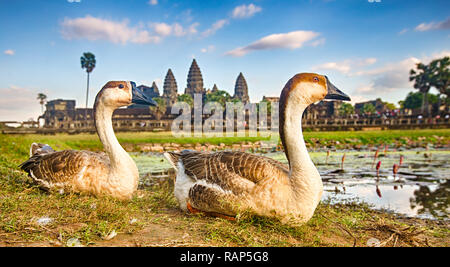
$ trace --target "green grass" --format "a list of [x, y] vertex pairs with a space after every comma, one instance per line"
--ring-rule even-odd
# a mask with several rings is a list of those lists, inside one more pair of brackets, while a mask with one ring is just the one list
[[[130, 201], [118, 201], [111, 198], [98, 198], [86, 195], [50, 193], [41, 190], [31, 184], [31, 180], [17, 166], [27, 159], [31, 142], [46, 142], [56, 149], [80, 149], [101, 150], [102, 146], [94, 134], [45, 136], [41, 135], [0, 135], [0, 245], [20, 245], [64, 246], [69, 239], [78, 238], [83, 245], [116, 245], [173, 246], [171, 245], [200, 246], [352, 246], [355, 239], [358, 246], [365, 246], [368, 238], [375, 237], [381, 240], [387, 240], [396, 228], [401, 234], [408, 227], [416, 227], [424, 232], [416, 236], [398, 234], [398, 241], [395, 245], [426, 245], [449, 246], [449, 229], [447, 224], [418, 220], [402, 220], [390, 214], [373, 211], [366, 205], [329, 205], [325, 202], [321, 203], [312, 219], [304, 225], [296, 227], [284, 225], [276, 220], [244, 214], [235, 222], [198, 215], [187, 215], [179, 210], [172, 192], [172, 185], [168, 182], [150, 188], [140, 189]], [[449, 130], [424, 131], [398, 132], [394, 131], [370, 132], [306, 133], [307, 138], [318, 138], [332, 141], [341, 138], [357, 138], [365, 142], [388, 142], [397, 138], [407, 136], [413, 140], [421, 139], [439, 142], [448, 142]], [[119, 141], [137, 144], [141, 142], [175, 142], [174, 138], [166, 133], [118, 133]], [[188, 139], [194, 143], [226, 143], [241, 142], [248, 139], [235, 137], [227, 140], [217, 139]], [[38, 225], [37, 220], [43, 217], [53, 218], [49, 225]], [[114, 230], [120, 235], [109, 242], [103, 239]], [[393, 245], [393, 239], [386, 245]]]
[[425, 144], [429, 143], [436, 144], [450, 144], [450, 129], [434, 129], [432, 130], [387, 130], [383, 131], [379, 130], [373, 131], [347, 131], [325, 132], [305, 132], [304, 134], [306, 142], [312, 143], [313, 142], [318, 142], [322, 144], [325, 144], [338, 141], [342, 144], [359, 144], [366, 145], [373, 144], [371, 145], [384, 144], [399, 144], [404, 145], [413, 142], [419, 142]]
[[[375, 131], [352, 131], [320, 132], [304, 132], [305, 141], [309, 147], [333, 146], [338, 148], [342, 148], [350, 145], [354, 146], [363, 145], [380, 145], [384, 144], [391, 145], [424, 146], [428, 144], [445, 145], [450, 145], [450, 129], [439, 129], [435, 130], [397, 130]], [[86, 149], [96, 151], [102, 150], [102, 145], [96, 134], [85, 134], [71, 135], [67, 134], [47, 135], [0, 135], [0, 143], [2, 148], [13, 153], [19, 153], [25, 149], [21, 146], [27, 147], [33, 142], [47, 143], [57, 150], [66, 149]], [[138, 151], [135, 145], [147, 143], [156, 143], [163, 144], [167, 143], [188, 144], [208, 144], [217, 145], [221, 143], [228, 145], [245, 142], [269, 141], [271, 137], [264, 137], [258, 136], [254, 137], [248, 136], [236, 137], [195, 137], [177, 138], [168, 132], [142, 132], [140, 133], [117, 133], [118, 140], [122, 144], [129, 144], [134, 145], [134, 149]], [[279, 140], [278, 135], [276, 135], [274, 140]]]

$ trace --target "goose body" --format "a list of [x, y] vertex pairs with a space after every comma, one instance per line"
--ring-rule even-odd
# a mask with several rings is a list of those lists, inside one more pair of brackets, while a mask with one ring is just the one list
[[302, 115], [307, 106], [324, 98], [338, 100], [350, 100], [350, 98], [329, 82], [327, 77], [312, 73], [302, 73], [296, 75], [288, 81], [280, 96], [280, 136], [290, 165], [284, 164], [270, 158], [241, 152], [221, 152], [209, 153], [186, 150], [179, 153], [167, 152], [165, 156], [177, 171], [174, 192], [181, 209], [191, 211], [199, 210], [207, 213], [220, 214], [228, 216], [235, 216], [241, 212], [249, 211], [258, 215], [279, 218], [282, 222], [295, 224], [307, 222], [312, 216], [321, 198], [323, 187], [320, 175], [310, 158], [302, 135], [301, 122]]
[[48, 145], [33, 143], [30, 149], [30, 158], [19, 166], [39, 185], [44, 189], [66, 190], [76, 192], [92, 194], [97, 196], [106, 195], [121, 199], [129, 199], [137, 188], [139, 176], [137, 166], [129, 155], [120, 145], [114, 133], [112, 126], [112, 114], [115, 109], [135, 103], [151, 105], [155, 105], [154, 101], [148, 98], [137, 88], [133, 82], [108, 82], [97, 95], [94, 106], [94, 115], [97, 132], [106, 152], [96, 153], [89, 151], [66, 150], [60, 151], [55, 151]]

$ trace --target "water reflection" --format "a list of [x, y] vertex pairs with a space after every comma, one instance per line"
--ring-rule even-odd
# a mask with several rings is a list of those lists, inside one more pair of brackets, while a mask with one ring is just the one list
[[436, 218], [449, 218], [450, 190], [450, 180], [445, 180], [445, 182], [439, 184], [436, 190], [431, 190], [429, 186], [423, 185], [419, 186], [419, 188], [413, 192], [414, 196], [410, 198], [411, 209], [417, 209], [417, 214], [430, 214]]

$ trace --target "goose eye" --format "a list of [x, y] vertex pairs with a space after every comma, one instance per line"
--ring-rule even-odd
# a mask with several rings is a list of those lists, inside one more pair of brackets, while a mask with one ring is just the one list
[[314, 82], [318, 82], [319, 80], [319, 78], [318, 77], [314, 77], [313, 80]]
[[123, 89], [125, 87], [123, 86], [125, 85], [121, 84], [119, 86], [120, 89]]

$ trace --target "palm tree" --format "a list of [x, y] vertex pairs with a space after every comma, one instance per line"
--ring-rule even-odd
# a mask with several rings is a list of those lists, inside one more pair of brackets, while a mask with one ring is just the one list
[[192, 109], [194, 101], [191, 95], [187, 94], [182, 94], [177, 97], [177, 101], [180, 102], [186, 102]]
[[37, 100], [39, 100], [39, 102], [41, 106], [41, 113], [43, 113], [43, 105], [45, 104], [47, 97], [46, 95], [42, 93], [38, 93]]
[[83, 56], [80, 58], [81, 64], [82, 69], [86, 69], [87, 75], [87, 85], [86, 102], [85, 119], [87, 120], [88, 97], [89, 93], [89, 76], [95, 67], [96, 63], [95, 55], [89, 52], [83, 53]]
[[163, 98], [159, 97], [153, 97], [155, 98], [151, 98], [157, 103], [157, 106], [150, 106], [149, 108], [153, 113], [154, 114], [156, 119], [159, 120], [160, 120], [165, 113], [166, 111], [166, 102]]
[[430, 109], [428, 101], [428, 93], [432, 85], [431, 86], [432, 75], [432, 71], [429, 65], [426, 65], [422, 63], [419, 63], [416, 65], [417, 71], [413, 69], [410, 70], [410, 75], [409, 79], [410, 81], [414, 81], [414, 88], [418, 89], [423, 95], [422, 109], [422, 113], [426, 116], [430, 116]]

